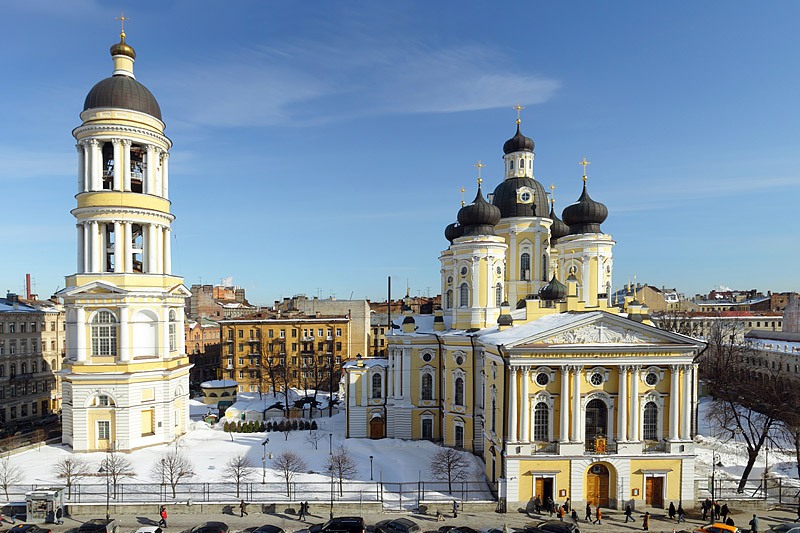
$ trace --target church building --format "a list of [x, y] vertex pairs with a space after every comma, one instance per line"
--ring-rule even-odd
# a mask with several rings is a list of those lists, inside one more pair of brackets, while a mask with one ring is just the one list
[[77, 220], [77, 263], [75, 273], [66, 277], [66, 288], [59, 293], [66, 306], [66, 358], [62, 372], [63, 441], [77, 451], [123, 451], [170, 442], [187, 431], [190, 363], [184, 349], [184, 301], [190, 294], [179, 277], [171, 272], [171, 224], [175, 217], [170, 213], [168, 160], [171, 142], [165, 135], [160, 107], [151, 92], [134, 77], [135, 50], [125, 42], [124, 27], [119, 43], [112, 45], [113, 75], [98, 82], [87, 94], [80, 117], [83, 123], [72, 131], [77, 143], [77, 205], [71, 212]]
[[519, 117], [516, 132], [503, 146], [504, 177], [487, 200], [479, 177], [476, 198], [458, 211], [457, 221], [444, 229], [449, 245], [440, 255], [442, 306], [433, 316], [414, 316], [408, 308], [387, 335], [387, 358], [365, 358], [346, 364], [342, 387], [346, 396], [347, 437], [424, 439], [474, 453], [485, 461], [485, 476], [509, 510], [528, 507], [535, 498], [610, 508], [662, 506], [673, 500], [693, 507], [695, 464], [694, 443], [697, 384], [696, 356], [705, 346], [697, 340], [652, 327], [647, 307], [629, 297], [624, 313], [610, 305], [614, 239], [600, 228], [608, 215], [607, 207], [589, 196], [584, 158], [583, 189], [576, 202], [564, 208], [560, 219], [542, 185], [534, 177], [534, 141], [521, 133]]

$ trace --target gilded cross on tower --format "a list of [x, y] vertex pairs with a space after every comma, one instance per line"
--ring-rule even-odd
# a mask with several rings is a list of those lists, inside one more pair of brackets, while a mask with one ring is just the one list
[[549, 186], [551, 198], [550, 199], [551, 206], [554, 205], [554, 191], [556, 188], [557, 187], [553, 184], [552, 184]]
[[590, 164], [592, 164], [588, 161], [587, 161], [585, 155], [580, 163], [578, 164], [583, 166], [583, 178], [584, 184], [587, 180], [586, 167]]
[[461, 206], [463, 207], [465, 206], [465, 202], [464, 197], [465, 189], [463, 186], [460, 190], [462, 194]]
[[519, 103], [517, 103], [517, 105], [513, 107], [517, 112], [518, 117], [516, 121], [517, 125], [521, 124], [521, 111], [526, 108]]
[[125, 34], [125, 30], [124, 25], [126, 20], [131, 20], [127, 17], [125, 17], [124, 12], [121, 12], [120, 16], [119, 17], [115, 17], [115, 20], [119, 20], [121, 24], [121, 34], [123, 35]]
[[486, 165], [481, 162], [481, 160], [477, 160], [479, 161], [474, 165], [478, 170], [478, 182], [479, 186], [481, 185], [482, 181], [481, 173], [481, 169], [485, 167]]

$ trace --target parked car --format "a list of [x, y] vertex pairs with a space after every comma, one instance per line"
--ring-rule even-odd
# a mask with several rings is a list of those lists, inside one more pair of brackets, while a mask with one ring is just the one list
[[229, 529], [228, 525], [222, 522], [213, 521], [209, 521], [194, 527], [188, 533], [228, 533]]
[[580, 533], [580, 529], [573, 523], [556, 520], [552, 520], [539, 523], [529, 523], [524, 526], [524, 533]]
[[149, 526], [143, 526], [137, 529], [135, 533], [163, 533], [163, 529], [157, 526], [147, 525]]
[[285, 530], [277, 526], [268, 524], [257, 527], [251, 528], [247, 528], [241, 533], [286, 533]]
[[375, 524], [375, 533], [416, 533], [420, 531], [420, 526], [414, 522], [406, 518], [396, 518], [398, 519], [384, 520]]
[[43, 528], [33, 524], [17, 524], [7, 530], [7, 533], [51, 533], [50, 529]]
[[337, 517], [330, 520], [324, 524], [320, 530], [323, 533], [333, 533], [337, 532], [348, 533], [366, 533], [366, 527], [363, 517], [350, 517]]
[[775, 525], [768, 529], [766, 533], [800, 533], [800, 522], [796, 522], [794, 523], [787, 523]]
[[82, 524], [76, 529], [76, 533], [119, 533], [119, 527], [115, 519], [90, 519]]
[[713, 523], [695, 529], [693, 533], [740, 533], [740, 529], [736, 526], [732, 526], [722, 523]]

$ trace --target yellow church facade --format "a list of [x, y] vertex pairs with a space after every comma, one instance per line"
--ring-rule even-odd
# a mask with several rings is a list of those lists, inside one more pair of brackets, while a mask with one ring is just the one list
[[129, 450], [169, 442], [186, 432], [189, 419], [188, 401], [190, 365], [184, 349], [184, 302], [189, 293], [180, 277], [171, 273], [171, 224], [175, 217], [170, 212], [168, 159], [171, 142], [164, 134], [165, 127], [156, 98], [133, 76], [134, 50], [125, 41], [124, 31], [120, 42], [111, 47], [114, 69], [111, 76], [97, 83], [87, 95], [81, 115], [82, 124], [73, 130], [78, 154], [77, 206], [72, 210], [77, 230], [77, 261], [75, 273], [66, 277], [66, 287], [58, 294], [65, 299], [67, 350], [62, 372], [63, 441], [77, 451]]
[[606, 207], [588, 197], [585, 172], [583, 192], [578, 201], [564, 209], [563, 221], [556, 216], [542, 186], [533, 178], [533, 141], [522, 135], [518, 125], [517, 134], [504, 145], [505, 178], [486, 201], [480, 187], [474, 201], [460, 209], [457, 222], [444, 231], [451, 245], [440, 254], [443, 306], [432, 316], [413, 316], [408, 309], [387, 336], [388, 357], [363, 359], [346, 364], [342, 390], [346, 397], [347, 437], [425, 439], [474, 453], [485, 462], [485, 475], [509, 510], [529, 507], [536, 497], [611, 508], [662, 506], [672, 500], [694, 505], [694, 446], [697, 376], [694, 358], [705, 346], [694, 339], [652, 327], [645, 306], [629, 300], [623, 313], [610, 305], [613, 239], [599, 228], [607, 215]]

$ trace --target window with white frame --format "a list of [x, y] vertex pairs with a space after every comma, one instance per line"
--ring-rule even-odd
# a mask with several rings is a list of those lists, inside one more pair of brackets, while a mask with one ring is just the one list
[[177, 350], [177, 315], [175, 310], [169, 310], [169, 349], [171, 353]]
[[464, 307], [469, 307], [470, 304], [469, 299], [469, 287], [467, 283], [462, 283], [459, 288], [459, 307], [463, 308]]
[[658, 407], [656, 403], [651, 400], [644, 405], [643, 420], [643, 436], [644, 440], [649, 440], [654, 441], [659, 440], [658, 429]]
[[91, 329], [92, 351], [92, 356], [113, 356], [117, 355], [117, 329], [118, 325], [117, 320], [113, 313], [104, 310], [97, 312], [93, 318]]
[[97, 421], [97, 434], [99, 440], [110, 440], [110, 421], [105, 420]]
[[456, 378], [454, 384], [455, 391], [454, 392], [454, 404], [458, 406], [464, 406], [464, 379], [460, 376]]
[[520, 255], [520, 275], [522, 280], [530, 280], [531, 272], [530, 273], [531, 267], [530, 253], [525, 252]]
[[429, 372], [423, 372], [421, 378], [421, 400], [433, 400], [433, 375]]
[[431, 440], [433, 439], [433, 420], [431, 417], [421, 418], [421, 427], [422, 439]]
[[498, 282], [495, 288], [495, 301], [496, 307], [500, 307], [503, 300], [502, 287], [503, 286], [499, 283]]
[[372, 375], [372, 393], [371, 397], [374, 399], [380, 399], [382, 396], [382, 376], [378, 371]]
[[452, 289], [448, 289], [445, 294], [445, 308], [450, 310], [453, 306], [453, 293]]
[[534, 441], [549, 441], [549, 407], [547, 403], [543, 401], [538, 401], [534, 407], [533, 420], [533, 428], [534, 436], [533, 434]]

